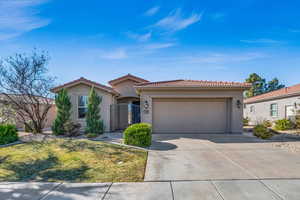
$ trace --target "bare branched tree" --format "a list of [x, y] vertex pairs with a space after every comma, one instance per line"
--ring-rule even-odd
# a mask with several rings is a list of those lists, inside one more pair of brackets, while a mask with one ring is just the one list
[[30, 54], [16, 54], [0, 61], [0, 92], [12, 105], [16, 110], [16, 118], [20, 121], [31, 128], [36, 133], [42, 133], [44, 127], [47, 119], [47, 113], [53, 105], [52, 95], [50, 91], [54, 84], [54, 77], [49, 76], [47, 66], [49, 59], [48, 55], [45, 51], [39, 52], [35, 50]]

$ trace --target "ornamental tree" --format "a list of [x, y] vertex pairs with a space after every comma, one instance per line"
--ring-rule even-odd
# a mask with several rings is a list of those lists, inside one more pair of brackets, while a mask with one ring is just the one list
[[0, 60], [0, 93], [4, 96], [2, 100], [10, 104], [16, 113], [16, 120], [19, 121], [28, 126], [36, 133], [42, 133], [47, 120], [47, 114], [53, 105], [52, 95], [50, 90], [53, 86], [54, 78], [48, 75], [48, 70], [47, 66], [49, 59], [47, 52], [37, 52], [35, 49], [32, 54], [16, 54], [7, 58]]
[[92, 88], [89, 95], [88, 102], [88, 108], [86, 116], [86, 133], [102, 134], [104, 130], [103, 123], [102, 119], [101, 121], [100, 109], [100, 105], [102, 101], [102, 98], [98, 96], [93, 86]]
[[70, 99], [66, 90], [67, 89], [63, 89], [59, 91], [55, 98], [55, 102], [57, 109], [57, 115], [55, 121], [53, 122], [52, 129], [53, 133], [57, 135], [62, 135], [66, 133], [64, 126], [67, 121], [69, 121], [71, 113], [71, 104]]

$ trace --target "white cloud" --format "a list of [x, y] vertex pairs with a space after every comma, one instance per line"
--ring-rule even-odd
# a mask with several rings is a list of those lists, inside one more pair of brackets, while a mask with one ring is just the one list
[[261, 39], [246, 40], [239, 40], [244, 43], [255, 44], [279, 44], [283, 42], [281, 41], [271, 39], [263, 38], [259, 38]]
[[154, 44], [149, 44], [145, 46], [145, 49], [152, 50], [167, 48], [177, 45], [174, 43], [152, 43]]
[[160, 7], [158, 6], [154, 6], [156, 7], [153, 7], [148, 10], [143, 14], [146, 16], [153, 16], [154, 15], [159, 11]]
[[165, 30], [169, 32], [174, 32], [187, 28], [187, 27], [200, 21], [202, 17], [202, 14], [200, 14], [194, 13], [188, 16], [183, 16], [181, 10], [182, 9], [177, 9], [174, 11], [170, 12], [168, 16], [160, 20], [155, 24], [152, 26], [155, 27], [160, 28]]
[[46, 2], [46, 0], [1, 0], [0, 3], [0, 40], [4, 40], [16, 37], [26, 32], [48, 25], [50, 22], [49, 20], [38, 17], [38, 12], [33, 8], [36, 6]]
[[112, 60], [117, 60], [124, 59], [128, 57], [127, 52], [123, 49], [116, 49], [112, 51], [106, 51], [99, 54], [101, 54], [100, 57], [105, 59]]
[[151, 38], [152, 34], [153, 33], [149, 32], [145, 34], [139, 34], [131, 32], [127, 32], [127, 36], [130, 38], [134, 39], [140, 42], [145, 42], [149, 40]]

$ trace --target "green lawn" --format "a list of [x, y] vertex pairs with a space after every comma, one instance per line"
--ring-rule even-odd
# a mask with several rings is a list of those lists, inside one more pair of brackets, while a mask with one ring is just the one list
[[44, 143], [36, 142], [21, 144], [3, 148], [0, 148], [0, 181], [46, 181], [79, 182], [125, 182], [143, 181], [147, 156], [146, 151], [109, 144], [101, 142], [97, 142], [86, 140], [55, 139]]

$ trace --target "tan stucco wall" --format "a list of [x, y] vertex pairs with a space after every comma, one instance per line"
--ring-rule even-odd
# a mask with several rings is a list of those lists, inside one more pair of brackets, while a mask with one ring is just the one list
[[[241, 105], [239, 109], [237, 106], [237, 100], [243, 102], [243, 90], [200, 90], [194, 91], [196, 90], [190, 91], [185, 90], [167, 91], [148, 91], [144, 90], [140, 92], [141, 98], [141, 121], [152, 124], [152, 116], [153, 118], [152, 107], [153, 105], [152, 100], [155, 98], [224, 98], [228, 99], [228, 110], [231, 110], [231, 112], [228, 112], [228, 116], [227, 120], [229, 120], [230, 126], [230, 131], [228, 132], [235, 133], [242, 133], [243, 106]], [[145, 101], [149, 102], [149, 108], [147, 113], [144, 108]]]
[[[71, 116], [72, 120], [78, 122], [82, 124], [82, 127], [85, 127], [86, 125], [85, 119], [78, 119], [78, 96], [88, 96], [91, 88], [91, 86], [86, 85], [82, 84], [80, 84], [67, 89], [68, 95], [69, 95], [71, 100], [72, 106], [72, 112]], [[115, 103], [115, 99], [112, 94], [109, 93], [96, 88], [95, 89], [96, 91], [99, 96], [102, 97], [102, 101], [100, 107], [100, 111], [101, 117], [104, 123], [105, 129], [105, 131], [110, 131], [110, 105]]]
[[138, 97], [138, 93], [137, 95], [135, 88], [133, 87], [136, 82], [131, 80], [125, 80], [127, 81], [123, 81], [119, 83], [118, 84], [113, 86], [114, 89], [119, 93], [120, 93], [120, 96], [127, 96], [134, 97]]

